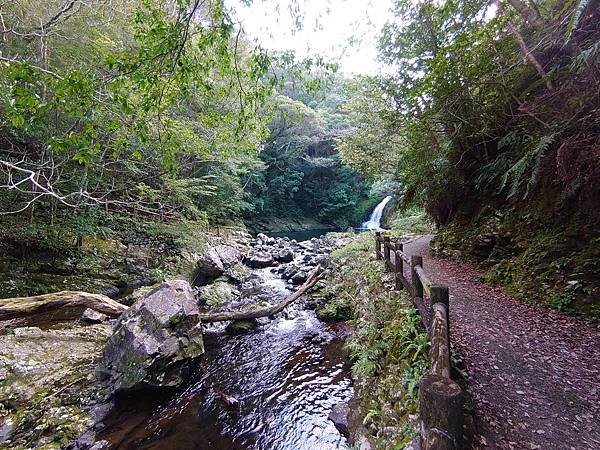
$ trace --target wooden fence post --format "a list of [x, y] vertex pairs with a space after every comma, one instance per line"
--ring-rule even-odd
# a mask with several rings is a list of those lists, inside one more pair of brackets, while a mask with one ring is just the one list
[[403, 285], [401, 277], [403, 277], [403, 261], [402, 257], [403, 245], [402, 243], [396, 243], [394, 258], [395, 260], [395, 290], [403, 290]]
[[380, 233], [379, 231], [375, 233], [376, 237], [375, 244], [376, 258], [377, 260], [381, 260], [381, 239], [380, 241], [381, 235], [381, 231]]
[[[447, 317], [447, 325], [448, 347], [450, 352], [450, 319], [449, 296], [449, 291], [448, 287], [442, 286], [431, 286], [430, 303], [431, 309], [435, 303], [441, 303], [445, 305]], [[432, 311], [433, 315], [433, 309]]]
[[413, 290], [413, 297], [418, 297], [422, 299], [423, 297], [423, 286], [417, 273], [415, 267], [418, 265], [422, 267], [423, 261], [422, 256], [411, 255], [411, 279]]
[[463, 416], [463, 398], [460, 386], [450, 379], [439, 375], [426, 375], [421, 379], [419, 394], [419, 414], [421, 422], [420, 444], [422, 450], [462, 450]]
[[383, 245], [384, 243], [384, 259], [387, 271], [390, 267], [390, 249], [389, 245], [390, 243], [390, 236], [386, 236], [382, 239], [384, 240]]

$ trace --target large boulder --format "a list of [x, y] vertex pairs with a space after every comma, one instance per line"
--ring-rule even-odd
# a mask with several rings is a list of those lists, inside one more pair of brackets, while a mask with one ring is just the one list
[[242, 257], [242, 253], [234, 247], [226, 245], [219, 245], [214, 248], [221, 261], [224, 268], [228, 269], [232, 267], [237, 263], [241, 261]]
[[275, 254], [275, 258], [278, 262], [287, 263], [293, 261], [294, 257], [295, 256], [293, 251], [289, 248], [283, 248]]
[[224, 272], [225, 269], [222, 261], [216, 249], [211, 247], [205, 252], [201, 255], [197, 262], [197, 266], [199, 274], [209, 278], [211, 277], [214, 278], [221, 276]]
[[201, 326], [196, 298], [188, 282], [181, 280], [173, 280], [161, 284], [133, 305], [120, 319], [113, 334], [109, 339], [103, 351], [102, 360], [98, 373], [100, 377], [108, 381], [109, 387], [113, 392], [152, 387], [178, 386], [183, 380], [191, 360], [201, 355], [204, 351]]

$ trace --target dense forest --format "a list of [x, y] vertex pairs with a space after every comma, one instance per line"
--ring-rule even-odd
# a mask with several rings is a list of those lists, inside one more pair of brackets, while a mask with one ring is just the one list
[[49, 252], [56, 256], [77, 253], [85, 237], [119, 238], [128, 241], [140, 235], [179, 247], [189, 246], [199, 232], [214, 226], [246, 223], [254, 231], [312, 228], [344, 228], [355, 224], [378, 199], [370, 197], [367, 181], [340, 162], [334, 142], [352, 129], [348, 114], [343, 111], [345, 78], [335, 74], [336, 65], [319, 59], [297, 60], [291, 52], [270, 54], [252, 44], [234, 23], [222, 2], [168, 2], [154, 1], [112, 2], [80, 1], [48, 1], [34, 8], [27, 1], [2, 5], [1, 103], [2, 241], [10, 262], [32, 251]]
[[[600, 0], [388, 0], [382, 27], [373, 25], [371, 14], [352, 22], [357, 0], [286, 0], [0, 0], [0, 447], [53, 449], [144, 448], [355, 448], [363, 450], [421, 448], [597, 448], [600, 441], [598, 318], [600, 311]], [[289, 16], [291, 31], [353, 28], [346, 52], [363, 39], [377, 47], [379, 69], [353, 73], [332, 56], [271, 49], [282, 16]], [[263, 8], [274, 35], [252, 36], [238, 14], [253, 5]], [[371, 1], [363, 12], [381, 13], [379, 1]]]
[[598, 313], [591, 299], [597, 295], [598, 245], [598, 22], [596, 1], [542, 2], [507, 1], [397, 2], [379, 40], [381, 59], [389, 66], [388, 75], [350, 77], [336, 73], [336, 65], [322, 60], [297, 60], [292, 53], [269, 53], [249, 41], [221, 2], [157, 2], [47, 1], [37, 8], [24, 0], [2, 5], [1, 140], [3, 244], [18, 254], [24, 246], [63, 249], [87, 236], [110, 235], [134, 228], [151, 235], [163, 232], [173, 236], [212, 225], [246, 223], [252, 231], [353, 226], [387, 193], [400, 193], [400, 208], [422, 207], [439, 230], [437, 248], [484, 264], [487, 280], [508, 285], [514, 293], [562, 309]]
[[345, 163], [374, 177], [385, 175], [402, 181], [404, 205], [422, 205], [442, 232], [437, 237], [439, 250], [483, 263], [487, 280], [508, 285], [512, 292], [531, 301], [540, 301], [562, 310], [578, 310], [597, 315], [599, 243], [598, 214], [600, 153], [599, 138], [599, 4], [595, 1], [520, 1], [494, 2], [471, 0], [442, 2], [395, 1], [394, 15], [382, 32], [380, 40], [381, 57], [392, 67], [391, 76], [355, 79], [347, 107], [362, 126], [337, 146]]

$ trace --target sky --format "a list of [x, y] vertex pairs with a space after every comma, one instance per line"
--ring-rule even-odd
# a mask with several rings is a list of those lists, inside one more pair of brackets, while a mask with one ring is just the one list
[[[381, 66], [377, 61], [377, 36], [388, 18], [392, 0], [253, 0], [246, 6], [247, 0], [228, 0], [227, 4], [234, 9], [234, 17], [241, 25], [247, 35], [265, 48], [272, 50], [294, 50], [298, 57], [321, 55], [332, 62], [339, 62], [341, 71], [350, 74], [377, 74]], [[300, 29], [294, 23], [294, 16], [300, 16], [302, 25]], [[298, 13], [290, 13], [294, 8]]]

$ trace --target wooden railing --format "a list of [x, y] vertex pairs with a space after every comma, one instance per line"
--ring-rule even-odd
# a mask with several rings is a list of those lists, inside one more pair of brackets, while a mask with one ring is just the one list
[[[430, 339], [430, 373], [422, 378], [419, 393], [420, 442], [422, 450], [457, 450], [462, 448], [463, 422], [463, 396], [460, 386], [451, 379], [450, 358], [449, 293], [448, 287], [433, 284], [423, 268], [423, 257], [414, 255], [408, 257], [404, 252], [403, 244], [376, 232], [375, 249], [377, 259], [384, 260], [387, 270], [394, 272], [395, 290], [407, 289], [411, 294], [412, 301], [419, 312]], [[404, 270], [405, 265], [410, 268], [410, 281], [405, 277]]]

